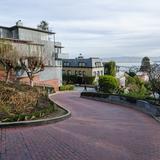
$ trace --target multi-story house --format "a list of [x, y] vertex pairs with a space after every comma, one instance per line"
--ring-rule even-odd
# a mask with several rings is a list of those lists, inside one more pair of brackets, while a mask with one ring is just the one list
[[[16, 49], [18, 51], [23, 55], [31, 55], [35, 53], [36, 52], [42, 56], [45, 65], [45, 69], [44, 71], [39, 73], [35, 79], [37, 84], [38, 83], [47, 84], [54, 86], [57, 91], [58, 87], [59, 86], [60, 86], [62, 82], [62, 59], [64, 54], [62, 52], [62, 48], [63, 48], [60, 42], [56, 42], [55, 37], [55, 33], [51, 31], [47, 30], [43, 30], [39, 28], [32, 28], [23, 26], [22, 22], [20, 21], [18, 22], [17, 22], [15, 26], [10, 27], [6, 27], [0, 26], [0, 40], [2, 40], [9, 41]], [[27, 78], [23, 75], [19, 75], [16, 77], [20, 80], [27, 81]]]
[[84, 76], [96, 77], [97, 79], [100, 75], [104, 75], [104, 67], [101, 59], [97, 58], [83, 58], [83, 57], [81, 54], [78, 58], [72, 59], [63, 59], [63, 74], [71, 75]]

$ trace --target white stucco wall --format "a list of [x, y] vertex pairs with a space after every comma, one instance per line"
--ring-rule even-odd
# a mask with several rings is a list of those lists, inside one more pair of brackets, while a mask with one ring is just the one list
[[63, 84], [62, 83], [62, 67], [45, 67], [45, 70], [39, 73], [40, 77], [40, 78], [42, 81], [49, 80], [53, 80], [54, 79], [59, 81], [59, 85]]

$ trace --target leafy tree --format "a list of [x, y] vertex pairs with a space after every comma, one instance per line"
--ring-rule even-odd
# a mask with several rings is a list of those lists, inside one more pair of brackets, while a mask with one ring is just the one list
[[131, 96], [144, 98], [144, 97], [149, 95], [150, 94], [147, 84], [143, 81], [137, 76], [131, 77], [132, 76], [127, 76], [126, 79], [126, 85], [129, 90], [129, 93], [127, 93]]
[[0, 43], [0, 62], [6, 71], [6, 84], [9, 81], [12, 70], [16, 70], [15, 69], [17, 66], [18, 59], [19, 55], [18, 57], [18, 52], [13, 48], [12, 44], [5, 40], [1, 40]]
[[104, 74], [107, 75], [116, 76], [116, 63], [113, 61], [109, 61], [111, 62], [105, 62], [104, 65]]
[[139, 71], [139, 67], [135, 66], [131, 66], [133, 67], [130, 67], [129, 72], [127, 72], [128, 75], [132, 77], [136, 76], [137, 72]]
[[42, 20], [38, 26], [38, 28], [42, 29], [43, 30], [48, 31], [49, 30], [49, 26], [48, 22], [47, 22], [43, 20]]
[[142, 60], [141, 64], [140, 71], [145, 72], [149, 72], [151, 67], [150, 62], [150, 61], [149, 57], [144, 57]]
[[103, 75], [105, 76], [100, 76], [99, 79], [99, 87], [100, 91], [102, 91], [106, 93], [113, 93], [118, 89], [119, 85], [119, 84], [118, 80], [114, 77], [110, 75]]

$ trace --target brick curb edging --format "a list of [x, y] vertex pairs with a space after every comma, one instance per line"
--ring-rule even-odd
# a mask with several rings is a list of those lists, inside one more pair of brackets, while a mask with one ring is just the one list
[[35, 120], [24, 121], [14, 122], [10, 122], [0, 123], [0, 128], [4, 128], [17, 127], [32, 126], [36, 126], [48, 124], [59, 122], [71, 117], [71, 112], [63, 106], [58, 104], [59, 103], [55, 103], [53, 100], [52, 101], [50, 97], [56, 94], [57, 93], [49, 95], [49, 99], [53, 102], [53, 104], [62, 109], [67, 113], [65, 114], [64, 115], [52, 118], [41, 119]]
[[147, 115], [151, 117], [156, 120], [156, 121], [160, 123], [160, 119], [158, 118], [154, 115], [150, 113], [148, 113], [144, 111], [137, 107], [136, 107], [132, 104], [122, 102], [114, 101], [112, 99], [112, 101], [101, 98], [95, 97], [81, 96], [81, 98], [83, 98], [91, 100], [99, 101], [112, 104], [116, 104], [120, 105], [124, 107], [131, 108], [146, 114]]
[[152, 116], [153, 118], [160, 123], [160, 119], [156, 117], [153, 115]]

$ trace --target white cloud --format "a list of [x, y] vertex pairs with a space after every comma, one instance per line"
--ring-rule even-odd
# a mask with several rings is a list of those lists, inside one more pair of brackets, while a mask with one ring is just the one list
[[14, 25], [15, 21], [22, 19], [26, 25], [31, 26], [36, 26], [40, 20], [44, 19], [49, 21], [50, 25], [54, 30], [57, 34], [57, 40], [62, 42], [65, 47], [64, 52], [69, 52], [71, 57], [80, 53], [83, 53], [87, 56], [100, 56], [104, 57], [106, 56], [143, 55], [158, 55], [160, 48], [159, 44], [160, 42], [160, 9], [160, 0], [133, 0], [83, 0], [79, 1], [71, 0], [58, 0], [60, 1], [52, 0], [44, 0], [46, 1], [38, 0], [1, 0], [0, 11], [0, 19], [1, 25]]

